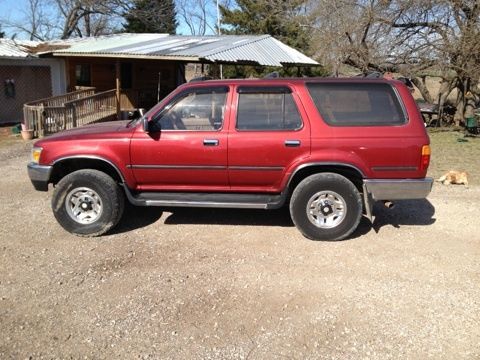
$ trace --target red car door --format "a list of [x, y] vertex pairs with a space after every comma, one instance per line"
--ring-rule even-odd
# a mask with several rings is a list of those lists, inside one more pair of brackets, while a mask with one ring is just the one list
[[300, 101], [296, 94], [287, 86], [238, 86], [233, 93], [233, 102], [235, 110], [231, 115], [228, 154], [229, 180], [233, 191], [247, 191], [251, 192], [262, 191], [276, 192], [281, 191], [281, 182], [292, 165], [310, 155], [310, 128]]
[[138, 128], [131, 140], [131, 167], [137, 182], [137, 190], [158, 191], [219, 191], [228, 189], [227, 156], [227, 129], [224, 121], [227, 105], [228, 87], [211, 87], [199, 86], [185, 89], [174, 97], [149, 120], [149, 133]]

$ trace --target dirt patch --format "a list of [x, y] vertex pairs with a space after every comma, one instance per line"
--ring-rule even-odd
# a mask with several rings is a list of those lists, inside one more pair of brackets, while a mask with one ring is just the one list
[[376, 205], [374, 226], [364, 219], [352, 237], [342, 242], [313, 242], [302, 237], [292, 224], [285, 210], [271, 211], [179, 209], [172, 211], [128, 207], [121, 224], [112, 234], [94, 239], [79, 238], [66, 233], [55, 221], [50, 208], [51, 193], [35, 192], [29, 181], [25, 169], [31, 144], [20, 142], [0, 147], [0, 223], [0, 358], [85, 358], [264, 359], [269, 358], [310, 359], [395, 359], [399, 358], [474, 359], [480, 357], [480, 262], [480, 238], [476, 223], [480, 207], [478, 142], [457, 143], [455, 134], [432, 134], [433, 153], [431, 175], [437, 176], [447, 169], [460, 168], [472, 174], [472, 187], [435, 185], [429, 200], [399, 202], [392, 211]]

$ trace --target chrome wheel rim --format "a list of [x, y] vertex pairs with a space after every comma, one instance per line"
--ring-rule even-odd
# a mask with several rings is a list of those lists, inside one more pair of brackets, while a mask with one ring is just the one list
[[338, 193], [331, 191], [323, 191], [315, 193], [308, 201], [306, 209], [308, 218], [311, 223], [317, 227], [324, 229], [334, 228], [343, 222], [347, 213], [347, 208], [345, 200]]
[[65, 202], [66, 210], [71, 219], [81, 224], [89, 224], [95, 222], [101, 215], [103, 211], [103, 205], [100, 196], [92, 189], [85, 187], [80, 187], [74, 189], [68, 193]]

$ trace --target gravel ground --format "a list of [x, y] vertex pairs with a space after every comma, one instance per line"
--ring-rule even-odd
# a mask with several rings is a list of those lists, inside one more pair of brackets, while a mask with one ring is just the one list
[[292, 224], [286, 211], [259, 211], [182, 209], [171, 212], [153, 208], [128, 209], [120, 226], [113, 234], [94, 239], [79, 238], [66, 233], [55, 221], [50, 209], [51, 193], [36, 192], [29, 182], [26, 172], [30, 144], [16, 143], [0, 147], [0, 359], [29, 359], [76, 358], [99, 359], [123, 358], [202, 359], [426, 359], [480, 359], [480, 239], [478, 222], [480, 187], [446, 186], [435, 185], [429, 200], [399, 202], [392, 211], [376, 206], [377, 217], [372, 227], [365, 219], [350, 240], [332, 243], [310, 241], [302, 237]]

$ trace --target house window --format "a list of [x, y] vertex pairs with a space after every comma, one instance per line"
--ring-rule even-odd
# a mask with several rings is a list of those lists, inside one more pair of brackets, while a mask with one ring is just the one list
[[14, 79], [6, 79], [4, 82], [4, 89], [5, 97], [8, 98], [15, 98], [16, 91], [15, 88], [15, 83]]
[[90, 65], [88, 64], [77, 64], [75, 68], [75, 72], [76, 84], [78, 86], [91, 86], [91, 72]]

